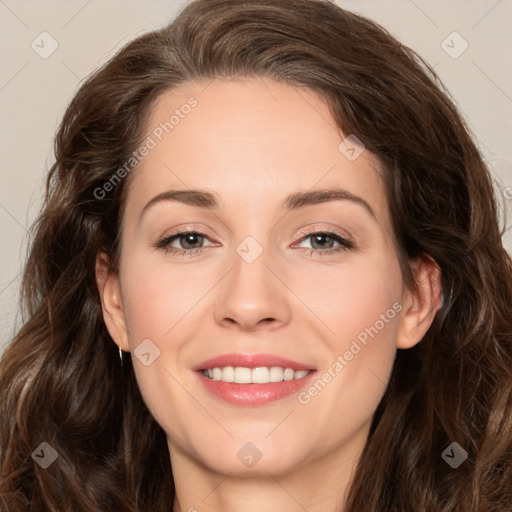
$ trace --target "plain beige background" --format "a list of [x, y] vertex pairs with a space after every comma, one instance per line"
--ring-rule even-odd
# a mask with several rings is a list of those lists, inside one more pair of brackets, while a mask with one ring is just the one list
[[[27, 228], [33, 221], [39, 208], [45, 173], [52, 162], [52, 139], [64, 110], [83, 79], [107, 59], [123, 44], [137, 35], [167, 23], [189, 0], [122, 1], [118, 0], [35, 1], [0, 0], [1, 54], [0, 87], [1, 132], [0, 175], [0, 348], [10, 340], [20, 319], [17, 311], [18, 289], [27, 240]], [[512, 0], [337, 0], [339, 5], [377, 21], [405, 44], [413, 48], [433, 66], [453, 96], [468, 123], [496, 179], [497, 194], [507, 211], [512, 210], [512, 71], [511, 60], [512, 38]], [[512, 237], [509, 231], [504, 238], [507, 249], [512, 253]]]

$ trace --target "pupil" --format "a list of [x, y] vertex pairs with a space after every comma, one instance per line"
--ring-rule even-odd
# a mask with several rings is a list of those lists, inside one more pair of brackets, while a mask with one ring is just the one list
[[186, 244], [189, 244], [194, 245], [198, 242], [193, 240], [201, 235], [193, 234], [188, 234], [186, 235], [185, 236]]
[[[318, 244], [322, 247], [325, 247], [326, 243], [325, 245], [325, 240], [322, 239], [325, 239], [327, 237], [328, 239], [328, 235], [324, 234], [319, 234], [314, 236], [315, 243], [320, 243]], [[322, 240], [324, 241], [323, 245], [322, 243]]]

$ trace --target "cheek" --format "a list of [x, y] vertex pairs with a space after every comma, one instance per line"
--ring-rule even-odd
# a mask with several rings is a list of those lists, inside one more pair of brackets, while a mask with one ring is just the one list
[[[166, 264], [148, 264], [147, 257], [139, 259], [133, 254], [125, 260], [121, 273], [124, 306], [132, 361], [138, 386], [146, 405], [153, 416], [160, 425], [165, 425], [165, 430], [174, 434], [184, 431], [180, 426], [180, 416], [169, 412], [178, 409], [192, 413], [189, 395], [182, 388], [183, 376], [178, 374], [176, 370], [183, 348], [187, 345], [188, 337], [183, 334], [183, 330], [191, 329], [190, 322], [199, 299], [204, 295], [207, 282], [192, 276], [189, 270], [176, 269]], [[145, 362], [141, 354], [150, 353]]]
[[394, 252], [385, 250], [384, 243], [375, 250], [349, 257], [340, 265], [309, 265], [308, 269], [295, 277], [294, 289], [313, 314], [307, 314], [309, 324], [306, 328], [314, 327], [317, 337], [319, 350], [329, 354], [325, 359], [325, 366], [318, 372], [320, 381], [298, 399], [308, 409], [305, 432], [311, 432], [316, 421], [334, 426], [327, 431], [334, 436], [330, 441], [335, 442], [336, 432], [351, 432], [371, 418], [384, 392], [394, 361], [403, 286], [400, 266]]
[[351, 341], [361, 334], [363, 340], [366, 330], [376, 325], [377, 330], [386, 332], [386, 338], [391, 334], [389, 326], [395, 327], [397, 314], [392, 304], [399, 303], [402, 293], [402, 280], [398, 261], [390, 254], [376, 252], [363, 258], [354, 258], [349, 263], [330, 267], [317, 266], [296, 279], [300, 282], [300, 293], [316, 315], [330, 331], [329, 339], [332, 350], [338, 352], [348, 350]]
[[123, 300], [132, 351], [141, 340], [147, 338], [154, 339], [156, 344], [162, 344], [164, 340], [174, 340], [172, 329], [180, 329], [178, 324], [197, 303], [208, 289], [208, 279], [202, 279], [200, 274], [193, 272], [184, 266], [173, 268], [165, 263], [157, 265], [142, 261], [135, 260], [127, 262], [125, 274], [122, 278], [123, 290]]
[[[328, 346], [333, 355], [343, 353], [350, 348], [352, 340], [358, 339], [363, 342], [379, 338], [379, 343], [367, 344], [365, 354], [368, 358], [375, 352], [389, 350], [396, 332], [393, 305], [401, 297], [402, 283], [399, 265], [393, 254], [382, 251], [375, 251], [362, 257], [355, 257], [339, 264], [328, 265], [303, 261], [295, 267], [281, 268], [280, 275], [300, 301], [294, 300], [287, 288], [283, 286], [282, 300], [289, 300], [292, 318], [290, 329], [308, 324]], [[122, 270], [123, 301], [125, 309], [131, 349], [134, 350], [141, 341], [148, 338], [161, 348], [172, 345], [173, 350], [166, 350], [166, 357], [170, 359], [176, 357], [183, 336], [179, 336], [191, 321], [196, 322], [199, 314], [207, 322], [213, 321], [213, 300], [215, 283], [225, 274], [225, 267], [219, 268], [207, 261], [183, 264], [162, 261], [149, 264], [147, 256], [134, 254], [125, 264]], [[375, 330], [382, 331], [382, 335], [374, 336]]]
[[328, 300], [324, 301], [322, 318], [333, 332], [327, 339], [331, 356], [327, 364], [319, 373], [317, 380], [298, 397], [300, 403], [307, 409], [305, 431], [314, 428], [314, 422], [327, 423], [333, 427], [326, 431], [325, 443], [334, 442], [339, 431], [349, 435], [364, 423], [370, 420], [384, 393], [392, 368], [396, 352], [396, 340], [399, 317], [402, 306], [400, 302], [402, 287], [401, 273], [397, 260], [390, 257], [370, 258], [345, 269], [340, 269], [329, 277], [318, 275], [315, 280], [323, 289]]

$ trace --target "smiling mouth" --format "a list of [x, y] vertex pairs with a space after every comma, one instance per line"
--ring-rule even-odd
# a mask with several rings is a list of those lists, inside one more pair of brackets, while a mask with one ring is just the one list
[[201, 370], [202, 375], [210, 380], [219, 381], [227, 383], [246, 384], [261, 384], [276, 383], [284, 381], [288, 381], [299, 380], [307, 376], [311, 370], [296, 370], [289, 368], [275, 366], [271, 367], [258, 367], [254, 368], [226, 366], [227, 367], [217, 367]]

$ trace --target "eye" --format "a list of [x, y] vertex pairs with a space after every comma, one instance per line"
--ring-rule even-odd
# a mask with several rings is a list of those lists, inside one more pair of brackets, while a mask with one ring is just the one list
[[[170, 236], [164, 237], [153, 246], [170, 254], [183, 256], [200, 254], [205, 246], [203, 244], [205, 240], [209, 240], [206, 234], [197, 231], [189, 230], [178, 232]], [[310, 255], [317, 254], [321, 256], [349, 250], [355, 247], [355, 244], [351, 241], [337, 233], [326, 231], [314, 231], [310, 232], [301, 232], [304, 236], [299, 242], [311, 239], [312, 248], [306, 249]], [[176, 247], [171, 244], [178, 242], [181, 248]], [[339, 245], [333, 247], [334, 243]]]
[[[163, 238], [154, 245], [155, 248], [164, 250], [166, 253], [179, 254], [183, 256], [187, 253], [191, 255], [200, 253], [203, 248], [202, 244], [205, 239], [208, 239], [207, 235], [196, 231], [188, 230], [190, 231], [181, 231], [169, 236]], [[173, 242], [178, 242], [182, 247], [181, 249], [172, 246]]]
[[[311, 238], [312, 247], [308, 251], [309, 255], [317, 254], [322, 256], [349, 250], [354, 248], [355, 244], [351, 241], [337, 233], [326, 231], [313, 231], [311, 232], [302, 232], [304, 236], [301, 240], [301, 242]], [[337, 242], [338, 246], [334, 246]]]

